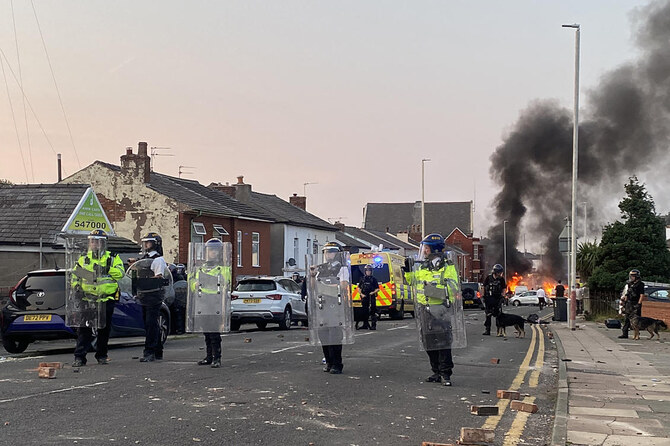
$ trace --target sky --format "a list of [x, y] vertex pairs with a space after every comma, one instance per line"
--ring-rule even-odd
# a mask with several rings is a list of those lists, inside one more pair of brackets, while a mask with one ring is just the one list
[[[248, 1], [32, 1], [0, 0], [0, 45], [4, 84], [0, 90], [0, 178], [17, 183], [50, 183], [56, 181], [56, 152], [63, 155], [64, 177], [97, 160], [118, 164], [126, 148], [145, 140], [150, 147], [166, 148], [155, 159], [154, 170], [177, 177], [180, 168], [200, 183], [235, 182], [238, 174], [257, 191], [284, 197], [307, 190], [307, 210], [324, 219], [360, 227], [366, 202], [411, 202], [421, 199], [421, 158], [429, 158], [425, 168], [425, 201], [475, 201], [475, 235], [484, 235], [493, 215], [489, 206], [498, 189], [489, 178], [490, 157], [531, 100], [554, 99], [567, 108], [572, 108], [574, 72], [574, 30], [560, 27], [565, 23], [581, 24], [581, 96], [598, 85], [601, 75], [638, 55], [631, 39], [631, 17], [648, 1], [572, 0], [557, 2], [519, 1]], [[28, 101], [25, 112], [18, 78]], [[657, 212], [666, 204], [657, 199]]]

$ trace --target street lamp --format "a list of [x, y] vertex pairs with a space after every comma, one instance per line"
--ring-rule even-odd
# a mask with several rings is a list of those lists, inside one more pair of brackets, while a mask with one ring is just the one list
[[509, 222], [506, 220], [503, 221], [504, 242], [504, 270], [505, 282], [507, 285], [507, 275], [506, 271], [507, 257], [507, 253], [506, 232], [506, 224]]
[[587, 221], [587, 202], [582, 202], [582, 203], [584, 207], [584, 233], [583, 231], [584, 237], [584, 244], [586, 241]]
[[429, 159], [422, 159], [422, 187], [421, 210], [421, 227], [422, 239], [425, 238], [425, 181], [425, 162], [432, 161]]
[[569, 280], [570, 298], [568, 301], [568, 328], [574, 329], [574, 320], [571, 309], [572, 303], [572, 294], [575, 289], [576, 281], [576, 240], [575, 229], [576, 205], [576, 193], [578, 166], [578, 117], [579, 95], [579, 76], [580, 54], [580, 24], [568, 24], [561, 27], [575, 29], [575, 56], [574, 79], [574, 102], [573, 153], [572, 178], [572, 190], [571, 213], [572, 217], [571, 232], [571, 247], [570, 251], [571, 259], [570, 263]]

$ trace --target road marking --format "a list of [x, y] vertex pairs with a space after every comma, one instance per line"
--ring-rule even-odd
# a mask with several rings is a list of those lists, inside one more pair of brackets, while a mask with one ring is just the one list
[[[510, 428], [504, 437], [503, 446], [515, 446], [519, 443], [528, 419], [531, 414], [528, 412], [518, 411], [514, 420]], [[523, 400], [524, 403], [534, 403], [536, 397], [525, 397]]]
[[539, 376], [542, 370], [544, 362], [545, 347], [544, 342], [544, 332], [537, 326], [533, 325], [533, 328], [537, 329], [539, 336], [539, 342], [538, 353], [536, 359], [535, 366], [535, 370], [531, 374], [529, 381], [530, 388], [537, 388], [539, 381]]
[[311, 344], [307, 343], [304, 343], [290, 347], [287, 347], [282, 349], [271, 351], [272, 354], [281, 352], [294, 349], [297, 348], [299, 348], [307, 346], [311, 346]]
[[90, 385], [75, 386], [63, 389], [53, 390], [54, 391], [43, 392], [36, 394], [27, 395], [10, 399], [0, 400], [0, 403], [4, 403], [17, 401], [36, 397], [65, 392], [81, 389], [84, 389], [94, 387], [101, 385], [107, 384], [109, 382], [97, 382], [99, 383], [88, 384]]
[[[518, 390], [523, 382], [526, 374], [535, 349], [536, 341], [537, 336], [535, 330], [532, 330], [532, 339], [525, 357], [519, 368], [519, 371], [508, 390]], [[481, 428], [490, 429], [495, 429], [499, 423], [505, 411], [509, 404], [510, 400], [506, 399], [500, 399], [497, 405], [499, 408], [499, 415], [495, 416], [489, 416]]]
[[408, 327], [409, 327], [409, 323], [408, 325], [404, 325], [399, 327], [390, 328], [385, 331], [388, 331], [396, 330], [400, 329], [404, 329]]

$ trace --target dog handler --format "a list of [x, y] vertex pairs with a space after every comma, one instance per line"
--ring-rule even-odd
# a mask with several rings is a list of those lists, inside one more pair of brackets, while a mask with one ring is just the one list
[[624, 339], [628, 339], [628, 332], [631, 326], [631, 317], [635, 315], [641, 316], [641, 305], [645, 297], [644, 290], [644, 284], [641, 279], [640, 270], [634, 269], [629, 272], [629, 281], [627, 284], [627, 293], [622, 299], [624, 303], [625, 320], [622, 329], [622, 334], [617, 338]]
[[491, 317], [497, 317], [500, 312], [500, 308], [503, 300], [503, 293], [507, 286], [504, 278], [502, 277], [504, 269], [501, 264], [496, 264], [493, 268], [492, 273], [486, 277], [483, 285], [484, 289], [484, 298], [486, 318], [484, 323], [485, 327], [485, 331], [482, 335], [490, 335], [491, 323]]

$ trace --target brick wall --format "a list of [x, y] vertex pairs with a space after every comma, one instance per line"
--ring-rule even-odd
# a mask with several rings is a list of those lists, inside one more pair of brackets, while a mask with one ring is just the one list
[[642, 317], [650, 317], [656, 319], [662, 319], [670, 328], [670, 303], [656, 302], [648, 301], [644, 301], [642, 305]]

